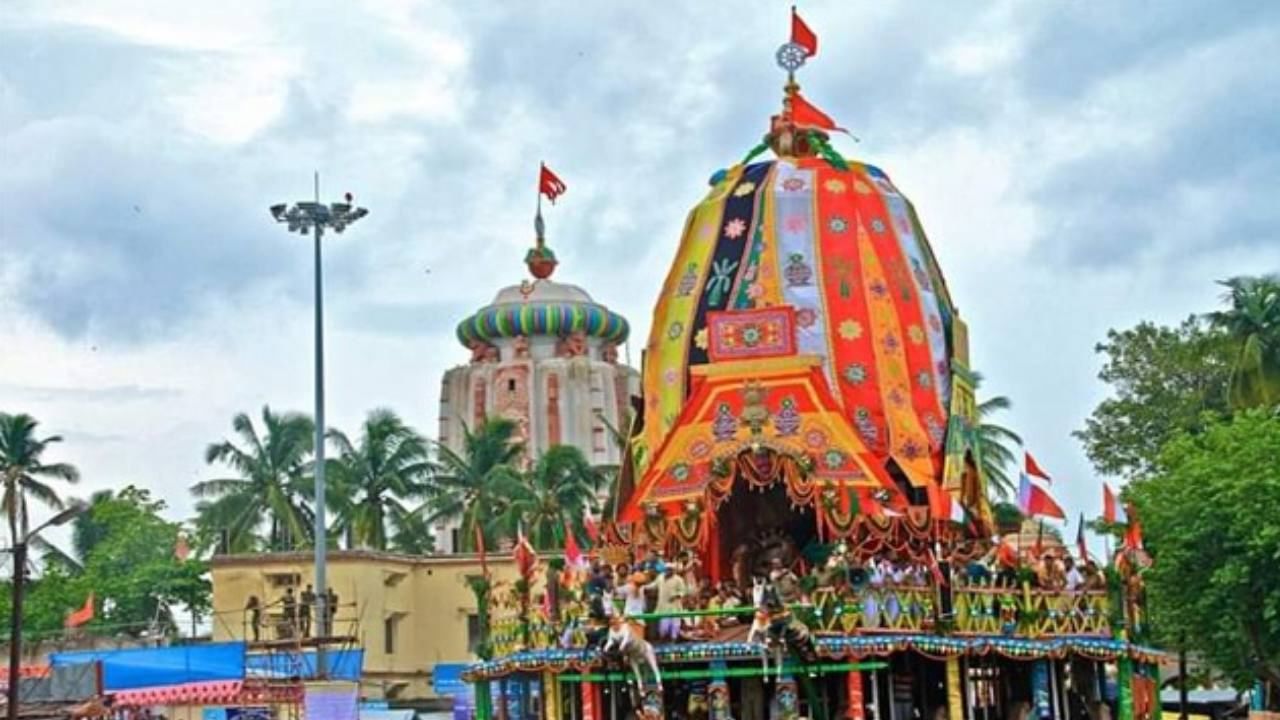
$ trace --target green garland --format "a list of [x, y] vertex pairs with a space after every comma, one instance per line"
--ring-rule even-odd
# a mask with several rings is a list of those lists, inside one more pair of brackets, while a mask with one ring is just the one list
[[849, 167], [847, 162], [840, 153], [833, 148], [830, 143], [815, 131], [808, 131], [807, 138], [810, 145], [816, 149], [821, 157], [825, 160], [834, 168], [841, 171], [848, 171]]

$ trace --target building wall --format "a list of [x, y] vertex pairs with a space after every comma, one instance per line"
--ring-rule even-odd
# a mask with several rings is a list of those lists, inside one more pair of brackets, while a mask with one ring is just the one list
[[[475, 598], [467, 584], [467, 578], [482, 572], [476, 555], [452, 555], [413, 557], [365, 551], [330, 551], [326, 577], [339, 596], [339, 609], [334, 624], [335, 635], [353, 634], [365, 652], [362, 697], [412, 700], [431, 699], [431, 671], [436, 663], [472, 662], [476, 657], [468, 650], [468, 617], [476, 614]], [[287, 586], [275, 582], [286, 577], [293, 579], [295, 596], [313, 580], [312, 557], [306, 553], [276, 553], [216, 557], [211, 566], [214, 612], [213, 640], [247, 640], [244, 608], [250, 595], [256, 595], [264, 604], [277, 602]], [[493, 581], [514, 581], [516, 569], [509, 558], [492, 558], [488, 564]], [[394, 622], [392, 653], [386, 652], [386, 625], [389, 618]], [[268, 628], [263, 628], [263, 640], [273, 636]]]

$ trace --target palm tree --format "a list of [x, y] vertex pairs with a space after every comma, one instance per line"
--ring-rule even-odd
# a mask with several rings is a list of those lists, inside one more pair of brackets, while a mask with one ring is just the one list
[[596, 490], [598, 475], [577, 447], [563, 445], [550, 447], [527, 472], [513, 482], [509, 479], [502, 484], [504, 497], [508, 498], [504, 512], [498, 519], [499, 528], [512, 533], [519, 527], [523, 528], [531, 544], [538, 550], [563, 547], [567, 532], [573, 532], [577, 538], [585, 535], [583, 517], [596, 511]]
[[237, 472], [239, 477], [219, 478], [202, 481], [192, 486], [192, 493], [203, 500], [197, 507], [199, 514], [197, 522], [203, 533], [226, 531], [231, 548], [244, 549], [260, 544], [258, 532], [264, 520], [269, 521], [270, 531], [266, 545], [272, 549], [286, 549], [299, 540], [309, 538], [307, 522], [311, 512], [302, 501], [300, 490], [307, 461], [314, 447], [314, 424], [308, 416], [295, 413], [275, 414], [265, 405], [262, 412], [263, 433], [259, 433], [250, 417], [242, 412], [233, 418], [232, 427], [239, 436], [241, 447], [228, 440], [208, 445], [206, 452], [206, 463], [220, 463]]
[[422, 513], [409, 510], [398, 504], [391, 509], [388, 519], [393, 530], [388, 542], [388, 549], [394, 552], [411, 555], [428, 555], [435, 552], [435, 538], [431, 527]]
[[463, 451], [459, 453], [437, 442], [437, 463], [431, 478], [431, 497], [422, 510], [428, 514], [428, 525], [439, 520], [460, 520], [459, 550], [477, 550], [475, 539], [477, 528], [483, 535], [485, 546], [492, 549], [498, 536], [492, 520], [501, 514], [504, 503], [501, 491], [519, 477], [517, 465], [524, 450], [522, 443], [515, 440], [517, 426], [511, 419], [488, 419], [474, 432], [464, 424]]
[[[1016, 483], [1009, 473], [1009, 467], [1017, 467], [1018, 458], [1012, 446], [1022, 444], [1020, 436], [1007, 428], [989, 421], [995, 414], [1012, 409], [1012, 402], [1006, 396], [995, 396], [977, 404], [978, 425], [976, 434], [979, 448], [981, 472], [986, 479], [989, 487], [999, 498], [1008, 498], [1016, 494]], [[975, 393], [982, 381], [981, 374], [974, 372], [973, 376]]]
[[329, 431], [328, 437], [338, 451], [337, 458], [326, 466], [331, 479], [329, 503], [335, 510], [335, 532], [349, 536], [352, 546], [381, 550], [388, 549], [388, 520], [408, 514], [400, 502], [422, 498], [429, 488], [427, 479], [431, 469], [427, 441], [389, 409], [375, 409], [366, 417], [358, 444], [354, 444], [340, 430]]
[[1232, 405], [1241, 409], [1262, 406], [1270, 406], [1280, 401], [1280, 276], [1271, 275], [1258, 277], [1236, 277], [1219, 283], [1229, 289], [1222, 298], [1231, 306], [1228, 310], [1209, 313], [1209, 319], [1217, 326], [1227, 331], [1238, 346], [1229, 381], [1228, 398]]
[[0, 472], [4, 485], [2, 505], [7, 516], [11, 540], [15, 545], [29, 534], [28, 496], [54, 510], [61, 511], [66, 507], [55, 489], [46, 483], [47, 480], [59, 480], [72, 484], [78, 482], [80, 476], [76, 467], [67, 463], [44, 463], [41, 457], [49, 446], [63, 440], [57, 435], [41, 438], [36, 437], [37, 422], [31, 415], [0, 413]]

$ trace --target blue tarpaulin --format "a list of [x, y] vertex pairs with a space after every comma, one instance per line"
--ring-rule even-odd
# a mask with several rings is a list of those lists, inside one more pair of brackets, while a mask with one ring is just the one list
[[239, 680], [245, 677], [245, 645], [242, 641], [170, 647], [75, 651], [55, 653], [50, 656], [50, 663], [53, 667], [99, 661], [102, 665], [104, 690], [111, 691], [219, 680]]
[[[296, 677], [309, 678], [316, 677], [316, 654], [313, 650], [303, 652], [278, 652], [270, 654], [250, 654], [246, 660], [248, 672], [252, 676], [286, 678]], [[342, 650], [326, 650], [324, 656], [327, 679], [339, 680], [358, 681], [362, 671], [363, 649], [344, 649]]]

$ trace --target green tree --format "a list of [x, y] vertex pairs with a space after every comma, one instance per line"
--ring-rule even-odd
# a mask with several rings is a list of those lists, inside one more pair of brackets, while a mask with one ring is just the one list
[[190, 490], [203, 501], [197, 505], [198, 540], [206, 548], [223, 531], [228, 532], [230, 548], [235, 552], [263, 545], [259, 532], [265, 521], [270, 528], [265, 544], [270, 550], [288, 549], [301, 542], [309, 542], [309, 508], [303, 503], [301, 494], [307, 462], [314, 447], [314, 423], [307, 416], [295, 413], [275, 414], [265, 405], [262, 412], [262, 434], [247, 414], [241, 413], [234, 417], [232, 425], [241, 442], [241, 447], [228, 440], [209, 445], [206, 451], [206, 463], [220, 463], [238, 473], [238, 477], [219, 478], [197, 482]]
[[584, 516], [597, 510], [595, 500], [598, 475], [580, 451], [574, 446], [558, 445], [548, 449], [528, 471], [517, 477], [506, 478], [502, 483], [503, 495], [508, 498], [504, 512], [497, 520], [499, 532], [514, 534], [518, 526], [522, 527], [531, 544], [538, 550], [563, 547], [567, 532], [573, 532], [577, 538], [585, 538]]
[[507, 418], [488, 419], [474, 432], [464, 425], [463, 450], [459, 453], [441, 444], [437, 444], [437, 461], [431, 477], [431, 497], [425, 506], [429, 523], [439, 520], [460, 520], [459, 549], [475, 551], [476, 527], [480, 528], [487, 548], [494, 548], [499, 537], [492, 519], [501, 515], [505, 505], [502, 488], [509, 487], [520, 475], [516, 467], [524, 450], [523, 445], [515, 440], [516, 424]]
[[436, 551], [435, 538], [431, 527], [423, 513], [397, 506], [392, 508], [388, 519], [392, 529], [388, 544], [388, 549], [395, 552], [411, 555], [427, 555]]
[[1258, 410], [1208, 422], [1198, 434], [1184, 434], [1169, 443], [1152, 474], [1129, 485], [1126, 493], [1135, 503], [1154, 562], [1144, 574], [1154, 630], [1168, 646], [1176, 646], [1184, 637], [1189, 651], [1201, 657], [1241, 688], [1250, 686], [1256, 677], [1280, 687], [1280, 512], [1280, 469], [1275, 456], [1280, 444], [1280, 419]]
[[1280, 402], [1280, 276], [1271, 275], [1259, 277], [1236, 277], [1220, 283], [1229, 289], [1223, 298], [1230, 306], [1228, 310], [1210, 313], [1208, 317], [1215, 326], [1225, 331], [1233, 341], [1233, 355], [1229, 383], [1229, 399], [1234, 408], [1271, 407]]
[[[87, 627], [89, 631], [137, 634], [143, 631], [174, 632], [173, 611], [186, 607], [198, 617], [209, 614], [211, 601], [206, 564], [193, 560], [179, 560], [175, 553], [180, 527], [161, 518], [165, 503], [153, 500], [147, 491], [128, 486], [114, 494], [97, 496], [86, 512], [100, 531], [97, 541], [89, 548], [79, 569], [60, 563], [47, 564], [40, 576], [30, 581], [23, 626], [36, 638], [60, 633], [67, 614], [81, 607], [92, 592], [97, 614]], [[0, 606], [8, 614], [7, 603]]]
[[65, 506], [57, 492], [47, 481], [58, 480], [73, 484], [79, 481], [79, 470], [69, 463], [47, 463], [42, 457], [51, 444], [63, 441], [59, 435], [36, 438], [37, 421], [31, 415], [0, 413], [0, 477], [4, 483], [2, 503], [9, 526], [11, 542], [15, 544], [28, 535], [29, 527], [28, 496], [54, 510], [62, 510]]
[[1229, 413], [1227, 394], [1233, 359], [1230, 337], [1220, 329], [1193, 315], [1174, 328], [1143, 322], [1127, 330], [1109, 330], [1105, 341], [1094, 348], [1106, 359], [1097, 377], [1110, 386], [1112, 395], [1097, 405], [1081, 430], [1075, 432], [1095, 468], [1103, 474], [1131, 478], [1144, 476], [1153, 470], [1161, 450], [1168, 441], [1182, 432], [1195, 433], [1203, 429], [1207, 417]]
[[330, 482], [329, 504], [335, 511], [334, 531], [349, 536], [352, 546], [382, 550], [387, 549], [390, 520], [402, 520], [408, 514], [402, 502], [421, 499], [429, 488], [428, 479], [431, 468], [427, 441], [390, 410], [377, 409], [368, 414], [357, 445], [337, 429], [327, 434], [339, 455], [327, 465]]
[[193, 560], [179, 560], [175, 553], [180, 529], [179, 524], [166, 521], [160, 516], [167, 506], [161, 501], [153, 500], [146, 490], [126, 486], [113, 498], [100, 503], [90, 509], [93, 519], [107, 529], [104, 536], [84, 560], [84, 577], [102, 603], [104, 610], [98, 622], [104, 625], [138, 630], [156, 624], [161, 628], [173, 629], [172, 610], [184, 605], [198, 616], [208, 613], [210, 602], [210, 584], [204, 576], [207, 570], [204, 563]]

